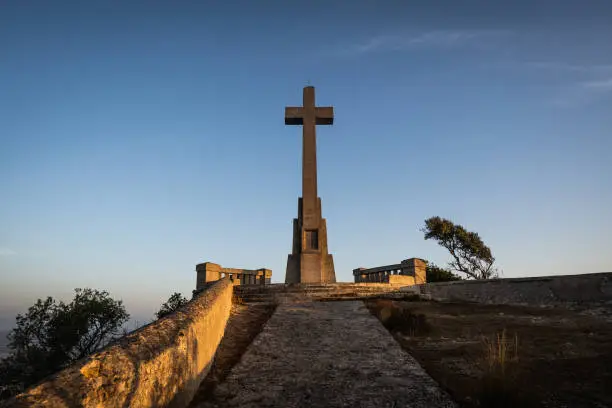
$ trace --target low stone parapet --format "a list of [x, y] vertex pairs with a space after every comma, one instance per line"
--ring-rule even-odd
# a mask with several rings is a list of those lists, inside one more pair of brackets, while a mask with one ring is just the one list
[[421, 293], [431, 296], [432, 300], [447, 301], [462, 301], [495, 304], [528, 305], [554, 306], [559, 305], [607, 305], [612, 306], [612, 273], [595, 273], [591, 274], [569, 275], [483, 280], [476, 280], [434, 283], [421, 285]]
[[231, 308], [233, 284], [227, 278], [213, 284], [176, 312], [158, 320], [124, 337], [117, 342], [61, 371], [21, 394], [0, 404], [2, 408], [31, 407], [171, 407], [182, 408], [188, 405], [201, 382], [210, 369], [215, 353], [223, 335]]

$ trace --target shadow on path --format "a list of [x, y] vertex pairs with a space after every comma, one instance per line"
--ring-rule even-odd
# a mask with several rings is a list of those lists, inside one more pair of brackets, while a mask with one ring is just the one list
[[218, 384], [224, 381], [230, 371], [240, 360], [242, 356], [255, 337], [260, 333], [265, 324], [275, 311], [277, 305], [269, 304], [249, 304], [241, 305], [233, 304], [231, 314], [225, 332], [215, 356], [211, 370], [201, 384], [197, 392], [189, 406], [193, 408], [210, 397]]

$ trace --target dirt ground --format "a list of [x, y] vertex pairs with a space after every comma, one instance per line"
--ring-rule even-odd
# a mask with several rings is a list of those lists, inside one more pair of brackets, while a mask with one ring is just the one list
[[203, 401], [209, 398], [216, 385], [222, 382], [227, 376], [232, 368], [240, 359], [253, 340], [261, 331], [264, 325], [272, 315], [277, 305], [265, 304], [241, 304], [233, 304], [230, 317], [227, 324], [224, 336], [217, 351], [210, 371], [200, 386], [189, 407], [194, 407]]
[[[462, 407], [612, 407], [612, 322], [606, 308], [595, 316], [592, 310], [576, 311], [556, 309], [452, 303], [369, 300], [365, 304], [383, 323], [396, 339]], [[500, 343], [506, 347], [504, 364], [499, 364], [488, 352], [498, 355]], [[505, 332], [505, 342], [495, 341]]]

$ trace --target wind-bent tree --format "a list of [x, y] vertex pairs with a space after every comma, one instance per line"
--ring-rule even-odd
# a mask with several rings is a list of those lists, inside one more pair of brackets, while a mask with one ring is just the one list
[[8, 335], [10, 353], [8, 357], [0, 360], [0, 389], [10, 391], [9, 395], [32, 384], [101, 348], [117, 337], [121, 332], [121, 326], [130, 318], [121, 300], [113, 300], [107, 291], [87, 289], [75, 289], [75, 298], [69, 303], [59, 302], [48, 296], [44, 301], [40, 299], [23, 315], [17, 314], [16, 325]]
[[453, 259], [449, 264], [450, 268], [458, 272], [465, 274], [468, 278], [477, 279], [487, 279], [497, 277], [498, 273], [497, 269], [493, 267], [495, 260], [489, 247], [487, 247], [477, 233], [468, 231], [460, 225], [455, 225], [452, 221], [438, 217], [431, 217], [425, 221], [425, 226], [421, 231], [425, 233], [424, 239], [434, 239], [442, 246], [448, 250]]
[[169, 298], [165, 303], [163, 303], [160, 309], [156, 314], [157, 318], [160, 318], [167, 315], [172, 313], [189, 301], [184, 297], [183, 297], [181, 293], [175, 292]]

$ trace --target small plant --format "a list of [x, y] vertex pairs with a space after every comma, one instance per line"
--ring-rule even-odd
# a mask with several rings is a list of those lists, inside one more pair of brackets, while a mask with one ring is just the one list
[[517, 365], [515, 364], [518, 360], [518, 337], [516, 334], [512, 337], [508, 335], [505, 329], [491, 338], [483, 338], [484, 352], [484, 356], [483, 373], [480, 394], [478, 396], [480, 406], [493, 408], [528, 407], [537, 406], [522, 391], [518, 385], [518, 380]]
[[484, 338], [485, 352], [485, 359], [488, 365], [488, 371], [494, 373], [498, 373], [504, 376], [508, 365], [518, 360], [518, 337], [515, 333], [514, 338], [509, 338], [505, 329], [501, 333], [497, 333], [493, 339]]

